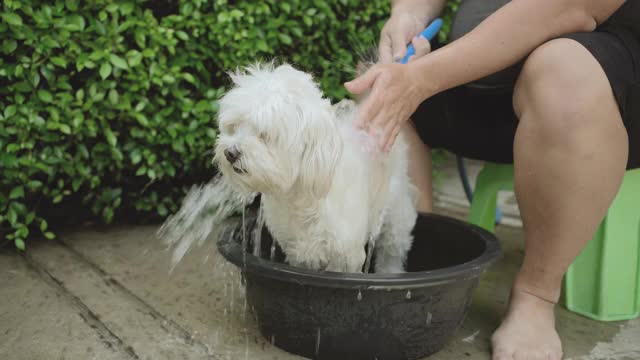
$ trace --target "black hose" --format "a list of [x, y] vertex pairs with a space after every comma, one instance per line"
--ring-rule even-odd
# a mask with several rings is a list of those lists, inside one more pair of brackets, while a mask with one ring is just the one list
[[472, 202], [473, 194], [469, 181], [464, 162], [464, 158], [462, 156], [456, 155], [457, 166], [460, 178], [467, 198], [470, 204]]

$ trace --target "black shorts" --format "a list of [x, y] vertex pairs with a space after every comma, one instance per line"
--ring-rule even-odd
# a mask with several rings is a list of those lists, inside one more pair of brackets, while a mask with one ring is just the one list
[[[512, 106], [513, 89], [523, 62], [475, 82], [445, 91], [423, 102], [412, 116], [417, 131], [422, 140], [433, 149], [444, 149], [464, 157], [500, 163], [513, 163], [513, 144], [518, 121]], [[568, 34], [562, 37], [574, 39], [588, 49], [602, 67], [608, 78], [629, 136], [629, 153], [628, 168], [640, 168], [640, 0], [629, 0], [612, 17], [593, 32]], [[452, 38], [456, 39], [468, 32], [490, 14], [508, 1], [467, 0], [462, 2], [452, 28]]]

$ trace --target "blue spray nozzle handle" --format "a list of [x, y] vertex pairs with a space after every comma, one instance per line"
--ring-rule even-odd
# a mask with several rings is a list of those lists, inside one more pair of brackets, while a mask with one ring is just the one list
[[[424, 37], [428, 40], [432, 40], [439, 31], [443, 23], [442, 19], [437, 18], [430, 24], [425, 29], [420, 35]], [[398, 63], [402, 64], [406, 64], [411, 56], [415, 54], [415, 49], [412, 43], [408, 45], [406, 56]]]

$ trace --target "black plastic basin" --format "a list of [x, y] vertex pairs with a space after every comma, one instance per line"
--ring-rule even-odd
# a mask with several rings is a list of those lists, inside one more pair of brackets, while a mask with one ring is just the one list
[[[217, 244], [223, 257], [242, 269], [246, 283], [247, 302], [255, 313], [261, 333], [277, 346], [289, 352], [313, 359], [346, 360], [404, 360], [417, 359], [433, 354], [441, 349], [464, 320], [481, 275], [501, 254], [500, 244], [494, 235], [476, 226], [445, 216], [420, 214], [414, 229], [414, 243], [408, 258], [408, 272], [403, 274], [361, 274], [311, 271], [282, 263], [284, 256], [279, 252], [274, 262], [269, 260], [271, 237], [265, 229], [262, 233], [261, 258], [243, 250], [241, 224], [224, 233]], [[246, 246], [251, 250], [255, 217], [245, 221]]]

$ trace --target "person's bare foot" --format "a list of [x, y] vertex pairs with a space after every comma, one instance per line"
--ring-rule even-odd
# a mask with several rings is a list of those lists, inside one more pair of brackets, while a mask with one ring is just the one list
[[555, 304], [522, 290], [513, 289], [509, 309], [502, 323], [492, 336], [492, 345], [493, 351], [492, 360], [562, 360], [562, 347], [560, 339], [555, 327], [554, 309]]

